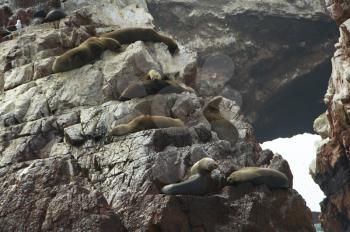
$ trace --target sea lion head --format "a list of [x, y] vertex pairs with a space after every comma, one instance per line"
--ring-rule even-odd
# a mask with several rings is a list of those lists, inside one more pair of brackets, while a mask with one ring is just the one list
[[223, 98], [220, 96], [216, 96], [218, 97], [215, 97], [206, 104], [203, 108], [203, 113], [206, 118], [209, 122], [218, 120], [218, 118], [222, 118], [221, 117], [219, 113], [220, 113], [219, 105], [221, 102]]
[[222, 102], [223, 98], [222, 96], [217, 96], [215, 97], [208, 102], [205, 108], [216, 110], [219, 110], [219, 104]]
[[152, 70], [149, 70], [147, 74], [145, 75], [144, 79], [147, 80], [161, 80], [163, 79], [163, 75], [158, 71], [154, 69], [150, 69]]
[[239, 181], [239, 177], [240, 177], [238, 172], [234, 172], [227, 178], [227, 182], [231, 184], [233, 184], [237, 183], [238, 179]]
[[245, 167], [243, 168], [238, 170], [231, 173], [229, 177], [227, 178], [227, 182], [233, 185], [237, 184], [241, 182], [246, 181], [252, 178], [260, 175], [257, 171], [260, 169], [256, 167]]
[[206, 174], [210, 173], [215, 169], [218, 167], [218, 163], [214, 159], [206, 157], [207, 158], [203, 158], [194, 164], [191, 169], [191, 174], [199, 173], [200, 174]]

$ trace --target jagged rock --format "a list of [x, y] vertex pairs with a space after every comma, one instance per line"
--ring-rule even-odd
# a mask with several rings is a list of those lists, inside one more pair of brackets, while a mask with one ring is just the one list
[[[191, 1], [174, 1], [148, 0], [148, 8], [154, 19], [155, 25], [173, 36], [188, 48], [198, 52], [198, 67], [195, 85], [200, 95], [221, 95], [235, 101], [242, 106], [244, 114], [251, 123], [255, 123], [255, 128], [260, 141], [267, 141], [282, 135], [272, 128], [280, 128], [284, 131], [290, 131], [283, 136], [288, 137], [302, 131], [299, 128], [292, 130], [289, 121], [311, 120], [326, 109], [318, 102], [319, 90], [310, 91], [311, 86], [302, 96], [303, 100], [296, 100], [287, 105], [285, 100], [299, 96], [292, 95], [278, 102], [278, 99], [283, 98], [287, 89], [298, 91], [300, 82], [305, 82], [304, 87], [311, 78], [307, 75], [315, 76], [313, 83], [317, 82], [320, 89], [327, 85], [329, 61], [334, 50], [333, 46], [338, 35], [337, 27], [328, 16], [323, 1], [297, 1], [281, 0], [263, 1], [257, 0], [232, 2], [228, 0], [220, 1], [220, 4], [214, 4], [210, 1], [197, 0]], [[288, 110], [293, 102], [298, 102], [299, 109]], [[303, 131], [312, 132], [312, 125], [303, 125]], [[288, 118], [287, 123], [279, 123], [280, 118]], [[321, 67], [327, 67], [327, 71], [318, 71]], [[304, 104], [306, 110], [299, 110]], [[280, 113], [276, 108], [283, 109]]]
[[34, 72], [33, 76], [33, 80], [35, 80], [49, 75], [52, 74], [52, 66], [55, 59], [53, 57], [49, 57], [49, 58], [35, 62], [34, 63], [34, 68], [33, 72]]
[[337, 49], [332, 59], [332, 74], [330, 78], [327, 92], [325, 96], [325, 102], [327, 105], [327, 117], [323, 113], [315, 122], [315, 130], [325, 139], [318, 145], [316, 161], [312, 170], [312, 174], [315, 181], [325, 193], [326, 197], [321, 204], [321, 208], [322, 212], [320, 218], [325, 231], [348, 231], [350, 228], [350, 218], [348, 214], [349, 182], [350, 184], [349, 174], [350, 176], [349, 159], [350, 136], [349, 125], [349, 91], [348, 76], [349, 63], [348, 59], [349, 39], [350, 31], [348, 18], [350, 17], [349, 5], [349, 1], [328, 1], [327, 5], [332, 17], [340, 27], [340, 37], [338, 42], [335, 46]]
[[[141, 220], [147, 219], [149, 223], [145, 225], [141, 224], [137, 221], [130, 225], [133, 231], [143, 228], [153, 231], [232, 231], [278, 231], [282, 230], [293, 231], [314, 231], [313, 226], [305, 222], [311, 220], [311, 213], [305, 210], [305, 203], [297, 192], [280, 190], [272, 192], [265, 187], [251, 187], [243, 186], [238, 189], [234, 189], [231, 187], [226, 187], [225, 192], [222, 196], [216, 195], [204, 198], [192, 196], [180, 196], [148, 195], [144, 199], [135, 202], [135, 207], [145, 209], [142, 215], [138, 215], [138, 211], [129, 212], [125, 212], [126, 216], [131, 217], [137, 217]], [[281, 213], [273, 210], [280, 207], [285, 210]], [[293, 198], [285, 197], [293, 193]], [[250, 223], [252, 218], [255, 223]], [[290, 208], [286, 205], [294, 205]], [[292, 220], [282, 220], [287, 218]], [[234, 203], [230, 202], [234, 199]]]
[[260, 156], [257, 162], [258, 166], [261, 166], [269, 164], [274, 155], [272, 151], [270, 150], [263, 150], [260, 154]]
[[25, 65], [17, 69], [10, 71], [6, 73], [5, 74], [4, 80], [5, 80], [4, 86], [4, 90], [8, 90], [17, 86], [21, 84], [27, 83], [33, 79], [33, 68], [31, 64], [27, 64], [29, 65]]
[[331, 130], [330, 125], [328, 121], [327, 113], [326, 112], [322, 114], [316, 119], [315, 118], [314, 125], [314, 131], [320, 135], [324, 139], [331, 136]]
[[[54, 231], [58, 230], [71, 231], [89, 230], [98, 231], [161, 231], [177, 231], [181, 228], [185, 231], [233, 231], [237, 229], [263, 229], [294, 231], [313, 231], [309, 211], [304, 201], [294, 190], [272, 191], [263, 186], [235, 188], [227, 187], [222, 190], [221, 181], [215, 194], [201, 197], [187, 196], [164, 196], [159, 190], [166, 184], [179, 182], [188, 177], [188, 171], [193, 164], [203, 157], [211, 157], [219, 162], [219, 168], [213, 172], [213, 176], [224, 179], [235, 170], [246, 166], [273, 165], [287, 173], [289, 169], [284, 160], [272, 161], [271, 154], [266, 154], [255, 141], [251, 126], [242, 114], [242, 99], [238, 93], [235, 101], [225, 98], [220, 105], [220, 112], [238, 128], [240, 140], [234, 145], [218, 138], [203, 115], [202, 108], [207, 99], [195, 92], [155, 95], [123, 102], [117, 100], [120, 94], [132, 81], [140, 79], [151, 69], [158, 69], [171, 79], [194, 86], [197, 74], [212, 71], [208, 69], [199, 69], [197, 53], [180, 41], [180, 51], [172, 57], [164, 44], [138, 42], [123, 46], [119, 52], [105, 51], [99, 59], [80, 68], [65, 72], [52, 74], [51, 66], [55, 57], [76, 46], [89, 37], [114, 29], [127, 26], [152, 26], [152, 16], [146, 11], [149, 4], [144, 1], [77, 1], [69, 0], [64, 2], [64, 7], [69, 16], [61, 20], [57, 26], [49, 23], [28, 26], [11, 40], [0, 43], [1, 87], [4, 91], [0, 96], [0, 183], [3, 188], [0, 198], [0, 221], [2, 230]], [[180, 118], [187, 127], [144, 130], [122, 136], [110, 136], [108, 132], [113, 126], [128, 122], [141, 114], [149, 114]], [[223, 67], [222, 74], [228, 76], [232, 69], [226, 70], [229, 61], [215, 67]], [[34, 1], [29, 1], [27, 6], [34, 7]], [[226, 86], [218, 82], [215, 86]], [[186, 37], [179, 31], [178, 36]], [[13, 0], [12, 4], [20, 4]]]
[[121, 231], [122, 227], [119, 218], [110, 208], [102, 194], [94, 190], [90, 184], [81, 176], [79, 168], [74, 160], [67, 157], [58, 157], [47, 159], [20, 163], [1, 168], [1, 184], [4, 188], [1, 194], [1, 219], [2, 229], [17, 230], [38, 230], [49, 231], [58, 228], [73, 231], [78, 231], [82, 229], [92, 229], [95, 231]]
[[293, 186], [293, 175], [290, 169], [288, 162], [286, 160], [285, 161], [281, 155], [275, 155], [270, 162], [269, 166], [267, 167], [270, 168], [275, 169], [285, 174], [287, 177], [289, 181], [289, 185], [291, 189]]

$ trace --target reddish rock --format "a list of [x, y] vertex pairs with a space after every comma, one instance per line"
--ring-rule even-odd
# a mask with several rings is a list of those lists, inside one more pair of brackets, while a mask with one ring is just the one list
[[349, 89], [350, 73], [349, 51], [350, 47], [350, 12], [349, 1], [339, 1], [335, 0], [330, 2], [328, 8], [330, 10], [331, 16], [340, 26], [340, 36], [339, 41], [335, 46], [337, 49], [332, 60], [332, 74], [330, 78], [328, 89], [325, 97], [325, 101], [327, 105], [327, 115], [330, 126], [331, 133], [328, 134], [329, 138], [324, 138], [318, 148], [316, 163], [316, 172], [313, 177], [325, 194], [326, 197], [321, 204], [321, 214], [320, 219], [325, 231], [350, 231], [350, 167], [349, 163], [350, 159], [350, 123], [349, 119], [350, 99]]

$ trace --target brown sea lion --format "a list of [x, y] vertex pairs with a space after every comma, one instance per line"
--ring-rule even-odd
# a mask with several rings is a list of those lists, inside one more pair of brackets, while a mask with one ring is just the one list
[[211, 125], [212, 130], [217, 133], [217, 134], [220, 139], [229, 141], [232, 145], [236, 144], [237, 141], [239, 137], [238, 131], [234, 125], [229, 121], [224, 118], [220, 113], [219, 106], [223, 98], [219, 96], [212, 99], [212, 100], [207, 103], [203, 110], [203, 113], [206, 118]]
[[129, 100], [135, 98], [141, 98], [145, 97], [149, 95], [159, 94], [176, 93], [180, 93], [188, 90], [179, 85], [177, 82], [170, 80], [161, 80], [156, 79], [152, 80], [144, 80], [132, 82], [122, 93], [119, 98], [120, 101], [124, 101]]
[[160, 34], [153, 29], [151, 28], [145, 28], [136, 27], [132, 28], [127, 28], [103, 34], [100, 36], [112, 38], [118, 41], [119, 43], [124, 44], [130, 44], [136, 42], [136, 41], [151, 42], [157, 43], [158, 42], [162, 42], [168, 46], [168, 49], [171, 54], [173, 54], [178, 50], [178, 46], [175, 41], [171, 38], [167, 36]]
[[178, 127], [184, 127], [185, 125], [180, 119], [176, 119], [168, 117], [160, 116], [142, 115], [135, 118], [129, 122], [130, 123], [118, 125], [111, 129], [109, 133], [109, 136], [118, 136], [141, 131], [145, 130], [161, 128]]
[[217, 162], [209, 158], [203, 158], [194, 165], [193, 165], [191, 169], [191, 173], [196, 173], [192, 175], [186, 180], [182, 182], [174, 184], [170, 184], [165, 186], [161, 189], [161, 192], [167, 195], [205, 195], [211, 193], [215, 193], [218, 189], [222, 187], [222, 180], [219, 178], [211, 175], [212, 171], [217, 168]]
[[288, 188], [289, 184], [288, 179], [285, 174], [274, 169], [267, 168], [253, 167], [246, 167], [232, 173], [227, 179], [227, 183], [230, 185], [237, 185], [242, 183], [249, 182], [255, 185], [260, 185], [264, 184], [273, 189], [276, 188]]
[[99, 58], [103, 52], [107, 49], [117, 52], [121, 45], [115, 40], [110, 38], [100, 37], [91, 37], [85, 41], [77, 47], [69, 50], [60, 56], [54, 61], [52, 69], [54, 73], [63, 72], [78, 68], [83, 66]]

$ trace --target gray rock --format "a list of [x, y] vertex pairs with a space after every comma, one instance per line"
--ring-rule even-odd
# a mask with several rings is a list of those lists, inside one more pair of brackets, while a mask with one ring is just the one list
[[[262, 1], [258, 0], [246, 1], [235, 1], [223, 0], [216, 3], [207, 0], [175, 1], [148, 0], [148, 8], [154, 19], [154, 24], [174, 37], [189, 50], [198, 52], [198, 67], [195, 84], [200, 94], [212, 96], [221, 95], [236, 101], [238, 105], [244, 106], [244, 112], [250, 122], [254, 122], [257, 118], [260, 108], [269, 103], [282, 87], [286, 87], [295, 81], [304, 78], [321, 64], [326, 65], [334, 51], [333, 44], [337, 41], [338, 29], [330, 19], [323, 1], [296, 1], [282, 0]], [[319, 27], [323, 28], [321, 33]]]
[[326, 112], [322, 114], [317, 118], [315, 119], [313, 127], [314, 127], [315, 132], [319, 134], [324, 139], [331, 136], [331, 130], [329, 122], [328, 121], [327, 114]]
[[[244, 56], [238, 66], [232, 59], [232, 54], [243, 54], [265, 46], [272, 56], [278, 52], [271, 48], [276, 41], [258, 46], [256, 41], [249, 38], [229, 55], [208, 56], [207, 64], [203, 66], [202, 54], [208, 55], [219, 47], [227, 51], [236, 46], [235, 40], [242, 41], [231, 30], [211, 42], [212, 35], [227, 30], [222, 25], [223, 17], [244, 14], [247, 6], [256, 10], [257, 3], [226, 3], [219, 7], [213, 3], [207, 14], [202, 10], [209, 2], [179, 3], [181, 7], [168, 7], [173, 2], [147, 1], [75, 1], [69, 0], [63, 3], [68, 16], [55, 25], [48, 23], [28, 26], [12, 40], [0, 44], [0, 63], [4, 69], [0, 73], [0, 154], [0, 184], [3, 190], [0, 194], [1, 229], [8, 231], [161, 231], [195, 231], [199, 229], [207, 231], [233, 231], [238, 228], [252, 228], [262, 225], [277, 232], [296, 227], [310, 231], [311, 221], [307, 207], [301, 197], [295, 191], [271, 192], [265, 188], [250, 188], [238, 190], [223, 188], [225, 178], [233, 171], [246, 166], [267, 165], [270, 161], [270, 154], [265, 154], [253, 139], [252, 129], [242, 112], [244, 97], [240, 91], [250, 89], [245, 85], [230, 86], [232, 77], [239, 79], [235, 72], [247, 61], [249, 71], [253, 65]], [[123, 46], [119, 52], [105, 51], [100, 58], [80, 68], [65, 72], [52, 74], [51, 65], [55, 58], [90, 37], [118, 28], [132, 26], [154, 26], [152, 16], [147, 12], [148, 7], [152, 13], [159, 3], [161, 7], [159, 13], [165, 12], [164, 5], [182, 18], [173, 18], [177, 24], [168, 27], [178, 31], [173, 34], [179, 41], [179, 52], [172, 56], [164, 44], [138, 42]], [[212, 176], [220, 181], [213, 192], [218, 194], [200, 197], [166, 196], [159, 193], [163, 185], [182, 181], [193, 164], [203, 157], [210, 157], [218, 161], [219, 166]], [[120, 94], [131, 82], [142, 78], [151, 69], [160, 70], [171, 79], [195, 88], [200, 91], [148, 96], [123, 102], [117, 101]], [[221, 88], [225, 90], [222, 95], [229, 96], [219, 105], [221, 114], [233, 123], [239, 132], [239, 142], [234, 146], [218, 138], [203, 115], [202, 108], [207, 99], [199, 96], [206, 93], [221, 94]], [[122, 136], [107, 136], [111, 127], [125, 123], [142, 114], [158, 115], [182, 119], [187, 127], [144, 130]], [[275, 168], [288, 172], [286, 161], [281, 159], [272, 162]], [[318, 3], [309, 3], [309, 8], [319, 12]], [[260, 208], [270, 213], [259, 220]], [[303, 16], [310, 12], [291, 7], [290, 12], [301, 11]], [[200, 32], [190, 29], [194, 25], [204, 25]], [[272, 14], [264, 3], [263, 15]], [[242, 75], [241, 83], [249, 83], [246, 75]], [[283, 10], [291, 6], [283, 1]], [[183, 24], [189, 24], [184, 35]], [[154, 14], [158, 23], [160, 15]], [[239, 194], [245, 191], [247, 198]], [[233, 10], [241, 6], [242, 11]], [[233, 25], [235, 20], [227, 19]], [[174, 14], [166, 13], [168, 18]], [[302, 2], [296, 2], [303, 8]], [[31, 7], [36, 2], [30, 1]]]
[[293, 186], [293, 175], [290, 169], [288, 162], [286, 160], [285, 161], [281, 155], [276, 154], [272, 159], [268, 167], [269, 168], [275, 169], [285, 174], [287, 177], [289, 181], [289, 185], [291, 189]]

